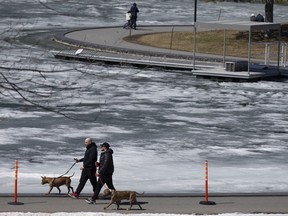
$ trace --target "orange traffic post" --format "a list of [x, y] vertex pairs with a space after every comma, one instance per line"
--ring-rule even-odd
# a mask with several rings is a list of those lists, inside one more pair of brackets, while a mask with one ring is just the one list
[[25, 204], [21, 202], [17, 202], [17, 193], [18, 177], [18, 160], [15, 160], [15, 164], [14, 169], [15, 173], [14, 180], [14, 202], [8, 202], [8, 204], [15, 205], [21, 205]]
[[208, 160], [206, 160], [205, 163], [205, 201], [200, 201], [199, 204], [208, 205], [215, 205], [216, 203], [212, 201], [209, 201], [208, 186]]

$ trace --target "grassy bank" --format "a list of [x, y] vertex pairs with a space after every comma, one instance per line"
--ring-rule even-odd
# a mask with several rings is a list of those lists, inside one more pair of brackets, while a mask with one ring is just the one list
[[[167, 49], [179, 50], [184, 51], [193, 52], [194, 48], [194, 32], [168, 32], [166, 33], [161, 33], [142, 35], [138, 35], [126, 38], [127, 41], [140, 44], [145, 45]], [[222, 55], [224, 51], [224, 30], [216, 30], [214, 31], [197, 32], [196, 37], [196, 52], [209, 54]], [[226, 31], [226, 55], [240, 57], [247, 57], [248, 51], [248, 32], [232, 31]], [[266, 34], [261, 32], [257, 32], [252, 35], [252, 44], [251, 49], [252, 57], [257, 57], [263, 58], [265, 51], [265, 46], [269, 43], [272, 47], [270, 52], [277, 52], [277, 37], [270, 37]]]

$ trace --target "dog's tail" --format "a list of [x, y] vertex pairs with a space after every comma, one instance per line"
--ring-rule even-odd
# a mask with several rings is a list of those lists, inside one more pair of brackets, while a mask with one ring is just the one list
[[69, 178], [73, 177], [75, 173], [75, 172], [70, 176], [69, 177]]
[[140, 193], [136, 192], [137, 195], [143, 195], [144, 193], [145, 192]]

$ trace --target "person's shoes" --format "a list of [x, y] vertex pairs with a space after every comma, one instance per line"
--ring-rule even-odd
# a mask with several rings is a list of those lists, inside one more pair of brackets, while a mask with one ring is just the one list
[[92, 198], [89, 198], [85, 199], [85, 202], [89, 204], [94, 204], [95, 206], [96, 202], [97, 201], [90, 199]]
[[75, 193], [70, 193], [68, 194], [71, 198], [76, 199], [80, 198], [79, 197], [79, 195], [78, 194], [74, 192]]

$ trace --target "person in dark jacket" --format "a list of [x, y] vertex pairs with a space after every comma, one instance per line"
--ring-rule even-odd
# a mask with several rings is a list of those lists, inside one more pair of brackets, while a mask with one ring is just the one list
[[86, 150], [83, 158], [79, 159], [74, 159], [77, 163], [79, 162], [83, 162], [83, 166], [81, 176], [79, 181], [79, 185], [74, 193], [70, 193], [69, 196], [73, 198], [78, 198], [86, 183], [89, 178], [91, 184], [93, 188], [93, 192], [95, 192], [97, 184], [96, 173], [96, 165], [98, 153], [97, 152], [97, 147], [95, 143], [94, 142], [93, 143], [91, 138], [86, 138], [84, 142], [85, 146], [86, 146]]
[[264, 18], [263, 15], [259, 14], [256, 16], [256, 21], [259, 22], [264, 22]]
[[132, 28], [136, 30], [136, 25], [137, 27], [136, 23], [137, 19], [137, 15], [139, 12], [136, 2], [135, 4], [134, 2], [130, 9], [131, 16], [130, 19], [130, 26], [131, 30]]
[[96, 204], [96, 199], [98, 199], [98, 196], [104, 184], [106, 183], [108, 188], [111, 189], [115, 190], [115, 188], [113, 184], [112, 176], [114, 172], [113, 154], [113, 150], [111, 149], [109, 144], [106, 142], [100, 145], [101, 151], [99, 167], [98, 172], [98, 180], [96, 189], [92, 197], [85, 200], [87, 203], [92, 204]]

